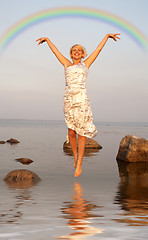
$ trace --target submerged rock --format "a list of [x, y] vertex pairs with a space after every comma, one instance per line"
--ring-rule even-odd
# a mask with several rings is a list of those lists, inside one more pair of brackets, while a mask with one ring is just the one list
[[25, 165], [28, 165], [32, 163], [34, 161], [28, 158], [17, 158], [19, 159], [14, 159], [17, 161]]
[[6, 181], [8, 183], [26, 182], [35, 183], [39, 182], [41, 180], [39, 176], [33, 172], [25, 169], [16, 169], [18, 170], [14, 170], [10, 172], [5, 176], [4, 181]]
[[[102, 146], [97, 143], [98, 142], [93, 139], [87, 138], [86, 137], [86, 142], [85, 149], [102, 149]], [[71, 146], [69, 142], [65, 141], [63, 145], [63, 149], [71, 149]], [[78, 143], [78, 138], [77, 140], [77, 145]]]
[[121, 161], [128, 162], [148, 162], [148, 140], [145, 139], [140, 137], [130, 135], [126, 135], [121, 141], [118, 152], [116, 159]]
[[6, 143], [15, 144], [20, 143], [17, 139], [11, 138], [5, 142], [8, 142]]

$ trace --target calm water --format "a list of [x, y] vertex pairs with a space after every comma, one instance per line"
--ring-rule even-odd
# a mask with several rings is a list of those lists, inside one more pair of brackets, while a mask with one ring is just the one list
[[[16, 145], [5, 144], [0, 146], [0, 161], [1, 165], [0, 178], [0, 240], [41, 240], [64, 239], [72, 240], [93, 239], [93, 240], [100, 239], [121, 239], [136, 240], [147, 239], [148, 233], [148, 186], [146, 164], [141, 179], [137, 178], [132, 181], [122, 181], [119, 176], [119, 172], [116, 157], [121, 139], [127, 134], [131, 134], [143, 137], [148, 139], [148, 123], [96, 123], [99, 133], [95, 140], [99, 142], [104, 148], [97, 152], [86, 153], [83, 162], [83, 170], [82, 175], [78, 178], [74, 178], [73, 157], [68, 153], [63, 151], [63, 144], [66, 138], [67, 131], [64, 122], [32, 121], [0, 120], [0, 140], [6, 140], [12, 137], [20, 140], [20, 144]], [[37, 173], [42, 180], [37, 184], [33, 186], [25, 186], [19, 187], [13, 186], [9, 186], [2, 180], [8, 172], [16, 169], [27, 169]], [[21, 157], [27, 157], [35, 161], [29, 165], [24, 165], [14, 160]]]

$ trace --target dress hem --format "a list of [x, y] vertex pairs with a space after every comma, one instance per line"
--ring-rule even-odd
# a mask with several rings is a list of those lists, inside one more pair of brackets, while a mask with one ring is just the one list
[[[78, 135], [86, 137], [91, 139], [92, 138], [93, 138], [97, 135], [98, 131], [96, 130], [95, 129], [94, 134], [88, 134], [90, 135], [86, 134], [80, 134], [78, 130], [79, 129], [75, 129], [71, 127], [66, 126], [68, 127], [67, 128], [75, 131]], [[91, 135], [93, 136], [90, 136]]]

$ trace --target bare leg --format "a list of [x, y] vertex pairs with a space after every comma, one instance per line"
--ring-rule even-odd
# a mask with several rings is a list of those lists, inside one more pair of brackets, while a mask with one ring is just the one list
[[78, 135], [78, 159], [76, 168], [74, 176], [77, 177], [81, 174], [82, 168], [82, 161], [85, 148], [86, 138], [86, 137]]
[[76, 132], [74, 130], [70, 129], [68, 129], [68, 134], [70, 142], [74, 156], [74, 166], [76, 169], [77, 161], [77, 145]]

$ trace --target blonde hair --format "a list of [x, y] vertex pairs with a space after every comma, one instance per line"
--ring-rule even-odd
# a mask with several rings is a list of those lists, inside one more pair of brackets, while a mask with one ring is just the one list
[[82, 51], [83, 55], [82, 54], [82, 58], [85, 58], [87, 55], [85, 48], [79, 44], [77, 44], [73, 45], [70, 49], [70, 58], [72, 55], [72, 49], [75, 47], [80, 47]]

